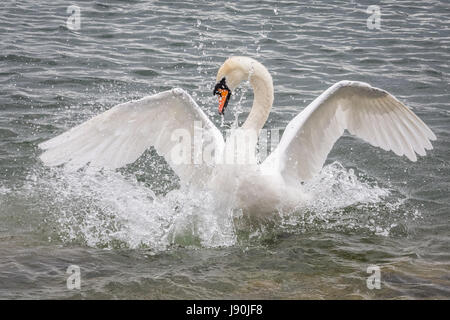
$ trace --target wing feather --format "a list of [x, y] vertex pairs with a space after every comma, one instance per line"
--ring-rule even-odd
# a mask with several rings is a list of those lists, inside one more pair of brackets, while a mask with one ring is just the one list
[[413, 162], [417, 160], [416, 153], [422, 156], [426, 154], [425, 150], [433, 149], [430, 140], [436, 140], [434, 133], [413, 112], [385, 90], [375, 88], [363, 82], [341, 81], [329, 88], [316, 99], [288, 124], [279, 144], [276, 148], [262, 164], [263, 170], [275, 169], [287, 180], [307, 180], [320, 171], [328, 154], [337, 140], [346, 130], [372, 145], [394, 153], [400, 156], [404, 155]]
[[186, 182], [200, 182], [199, 178], [208, 174], [212, 167], [208, 164], [179, 163], [171, 158], [171, 152], [178, 141], [172, 141], [172, 135], [175, 130], [180, 129], [189, 134], [191, 139], [191, 154], [193, 148], [194, 126], [200, 122], [204, 130], [203, 134], [208, 136], [208, 143], [213, 139], [215, 151], [222, 149], [224, 144], [222, 134], [187, 93], [183, 90], [178, 88], [119, 105], [75, 127], [60, 135], [40, 144], [39, 147], [45, 150], [40, 157], [44, 163], [50, 166], [56, 166], [65, 164], [67, 168], [74, 170], [87, 165], [96, 168], [118, 168], [135, 161], [147, 149], [152, 146], [162, 155], [179, 177]]

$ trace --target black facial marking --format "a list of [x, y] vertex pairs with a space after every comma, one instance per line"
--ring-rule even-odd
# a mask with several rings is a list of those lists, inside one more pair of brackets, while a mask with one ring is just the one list
[[219, 93], [218, 89], [225, 89], [229, 91], [231, 95], [231, 91], [228, 87], [226, 83], [225, 77], [221, 79], [221, 81], [216, 84], [213, 93], [213, 95], [220, 95], [220, 91]]

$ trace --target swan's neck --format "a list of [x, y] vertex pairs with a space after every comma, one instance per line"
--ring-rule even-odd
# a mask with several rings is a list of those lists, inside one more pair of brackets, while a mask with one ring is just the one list
[[253, 89], [254, 97], [252, 108], [246, 120], [242, 126], [243, 129], [248, 129], [255, 130], [257, 135], [264, 125], [268, 118], [274, 97], [273, 94], [274, 94], [272, 78], [267, 69], [261, 63], [252, 63], [249, 73], [249, 81]]

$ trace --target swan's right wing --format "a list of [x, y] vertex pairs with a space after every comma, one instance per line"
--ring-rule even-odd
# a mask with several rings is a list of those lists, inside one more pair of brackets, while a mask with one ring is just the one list
[[265, 170], [275, 170], [281, 174], [285, 180], [307, 180], [320, 171], [329, 153], [337, 139], [347, 130], [351, 133], [368, 142], [385, 150], [391, 150], [399, 156], [405, 155], [412, 161], [416, 161], [416, 153], [423, 156], [426, 149], [433, 149], [430, 140], [437, 139], [433, 133], [411, 110], [386, 91], [371, 86], [363, 82], [349, 81], [341, 81], [330, 87], [316, 99], [288, 124], [279, 144], [272, 154], [261, 164]]
[[[53, 166], [64, 164], [71, 169], [77, 169], [87, 164], [95, 168], [118, 168], [133, 162], [148, 148], [152, 145], [160, 155], [162, 155], [181, 180], [188, 182], [199, 182], [199, 178], [208, 174], [212, 167], [212, 162], [208, 163], [194, 158], [194, 153], [208, 145], [208, 151], [212, 153], [220, 151], [224, 144], [222, 134], [193, 100], [184, 90], [177, 88], [138, 100], [120, 104], [64, 133], [38, 145], [46, 151], [39, 157], [46, 165]], [[187, 143], [188, 148], [182, 148], [181, 140]], [[204, 140], [198, 140], [198, 134], [204, 134]], [[198, 143], [197, 148], [202, 148], [194, 150], [194, 143]]]

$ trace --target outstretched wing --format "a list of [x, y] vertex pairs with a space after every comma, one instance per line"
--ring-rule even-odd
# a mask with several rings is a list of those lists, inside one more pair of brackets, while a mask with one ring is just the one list
[[330, 151], [337, 140], [343, 133], [345, 129], [374, 146], [380, 147], [385, 150], [391, 150], [399, 156], [406, 155], [412, 162], [417, 160], [416, 153], [425, 156], [425, 150], [433, 149], [430, 140], [437, 139], [433, 133], [411, 110], [386, 91], [372, 87], [364, 82], [342, 81], [333, 85], [317, 98], [288, 124], [279, 144], [272, 154], [264, 161], [263, 168], [271, 168], [279, 171], [285, 179], [307, 180], [320, 171]]
[[[71, 169], [76, 169], [88, 164], [92, 167], [99, 168], [118, 168], [133, 162], [148, 148], [152, 145], [160, 155], [162, 155], [181, 180], [189, 182], [207, 174], [211, 168], [202, 161], [194, 161], [194, 131], [202, 133], [204, 137], [204, 141], [198, 140], [202, 149], [207, 142], [210, 153], [223, 149], [224, 142], [222, 134], [193, 100], [190, 95], [181, 89], [177, 88], [138, 100], [120, 104], [64, 133], [38, 145], [45, 151], [40, 157], [45, 164], [52, 166], [64, 164]], [[177, 146], [181, 141], [188, 144], [189, 148], [183, 149], [188, 159], [177, 153]], [[179, 153], [183, 153], [182, 147]]]

